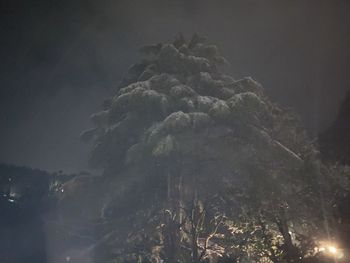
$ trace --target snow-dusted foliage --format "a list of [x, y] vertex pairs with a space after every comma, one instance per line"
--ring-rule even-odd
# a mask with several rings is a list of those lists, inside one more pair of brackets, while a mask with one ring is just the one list
[[[267, 98], [261, 85], [250, 77], [237, 80], [221, 72], [221, 68], [229, 63], [220, 55], [217, 46], [208, 44], [205, 39], [196, 35], [188, 42], [180, 34], [172, 44], [157, 44], [142, 48], [143, 60], [130, 68], [114, 97], [109, 100], [102, 111], [91, 116], [94, 128], [83, 133], [81, 138], [92, 143], [91, 165], [104, 169], [104, 178], [103, 211], [105, 227], [98, 231], [102, 241], [96, 245], [96, 254], [100, 262], [217, 262], [226, 258], [234, 262], [297, 262], [313, 255], [312, 246], [305, 249], [303, 242], [313, 242], [315, 236], [323, 234], [320, 225], [323, 219], [318, 207], [321, 189], [324, 196], [324, 210], [330, 208], [333, 202], [326, 197], [334, 180], [328, 176], [328, 170], [319, 162], [315, 148], [308, 142], [296, 116], [289, 110], [281, 109]], [[320, 177], [326, 183], [321, 186]]]

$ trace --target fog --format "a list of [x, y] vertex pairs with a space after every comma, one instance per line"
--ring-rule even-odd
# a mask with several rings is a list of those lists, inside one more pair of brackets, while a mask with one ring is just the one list
[[350, 66], [349, 1], [196, 1], [154, 1], [130, 1], [44, 1], [39, 1], [34, 4], [27, 1], [8, 1], [2, 5], [0, 23], [1, 41], [0, 116], [1, 120], [0, 141], [0, 162], [26, 165], [51, 171], [60, 170], [70, 172], [88, 169], [87, 162], [89, 147], [79, 141], [79, 132], [90, 127], [89, 115], [98, 109], [103, 99], [113, 94], [127, 68], [137, 60], [139, 47], [145, 44], [170, 41], [176, 33], [181, 32], [189, 38], [194, 31], [208, 36], [211, 41], [219, 46], [223, 55], [230, 61], [231, 65], [227, 70], [236, 79], [246, 76], [251, 76], [263, 85], [268, 95], [281, 105], [293, 107], [300, 115], [311, 137], [328, 126], [336, 116], [338, 107], [350, 86], [347, 70]]

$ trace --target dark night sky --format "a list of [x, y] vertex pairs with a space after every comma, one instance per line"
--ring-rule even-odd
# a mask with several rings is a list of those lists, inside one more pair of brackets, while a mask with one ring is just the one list
[[78, 171], [87, 168], [88, 146], [79, 141], [79, 133], [89, 127], [89, 115], [97, 110], [103, 99], [111, 94], [128, 67], [137, 60], [137, 48], [147, 43], [170, 41], [178, 31], [188, 36], [194, 32], [205, 34], [221, 48], [222, 52], [232, 64], [229, 71], [236, 79], [250, 75], [264, 85], [267, 94], [282, 105], [294, 107], [301, 116], [311, 136], [323, 129], [335, 118], [338, 106], [350, 86], [350, 15], [350, 1], [346, 0], [285, 0], [251, 1], [247, 0], [233, 1], [178, 0], [78, 1], [47, 0], [27, 1], [1, 1], [0, 39], [0, 162], [14, 163], [50, 170]]

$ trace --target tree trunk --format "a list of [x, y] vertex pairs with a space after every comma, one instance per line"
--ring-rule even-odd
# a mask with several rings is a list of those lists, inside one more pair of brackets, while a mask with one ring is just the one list
[[289, 232], [289, 228], [287, 222], [285, 211], [283, 208], [281, 211], [280, 217], [276, 221], [278, 228], [283, 237], [285, 246], [284, 245], [284, 250], [286, 257], [286, 259], [288, 263], [292, 263], [301, 262], [300, 258], [300, 254], [297, 248], [293, 244], [291, 236]]
[[175, 199], [176, 193], [176, 188], [174, 183], [175, 179], [172, 173], [169, 170], [167, 173], [167, 194], [168, 210], [165, 211], [164, 219], [165, 225], [163, 232], [164, 240], [164, 249], [165, 255], [167, 262], [172, 263], [179, 262], [180, 248], [180, 225], [177, 221], [176, 214], [178, 212], [176, 198]]

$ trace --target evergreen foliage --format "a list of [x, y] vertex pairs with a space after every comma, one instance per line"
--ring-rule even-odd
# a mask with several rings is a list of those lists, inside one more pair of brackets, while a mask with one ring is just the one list
[[187, 42], [182, 35], [178, 35], [173, 44], [159, 44], [142, 47], [143, 60], [131, 67], [114, 97], [104, 103], [104, 110], [91, 116], [95, 128], [82, 133], [82, 139], [92, 141], [91, 166], [104, 169], [104, 180], [98, 187], [104, 193], [94, 197], [101, 203], [102, 211], [96, 211], [102, 222], [97, 232], [97, 241], [93, 248], [98, 262], [194, 262], [310, 262], [316, 258], [318, 240], [335, 237], [334, 207], [338, 198], [344, 195], [348, 186], [347, 175], [322, 164], [315, 148], [309, 141], [293, 110], [283, 109], [269, 100], [260, 84], [249, 77], [239, 80], [222, 73], [221, 68], [228, 63], [220, 54], [216, 46], [208, 44], [205, 38], [195, 35]]

